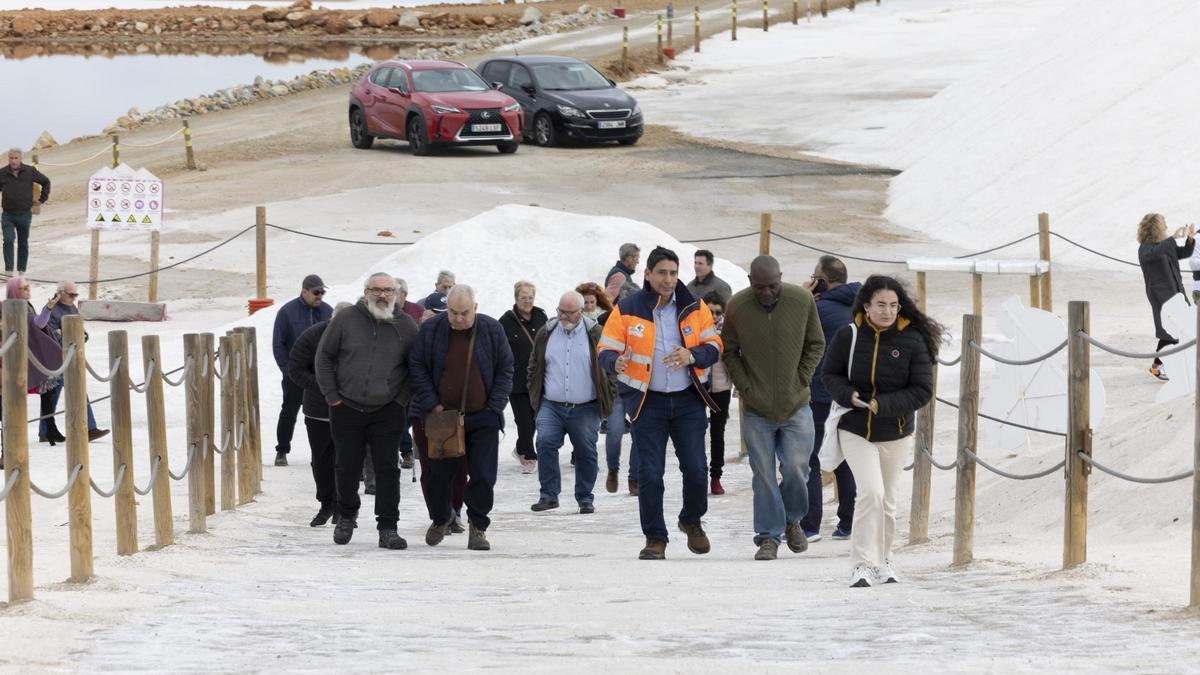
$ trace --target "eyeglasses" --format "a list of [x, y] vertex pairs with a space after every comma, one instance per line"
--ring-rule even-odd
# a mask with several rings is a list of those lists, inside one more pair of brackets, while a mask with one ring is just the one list
[[582, 313], [582, 309], [572, 310], [565, 310], [561, 308], [557, 308], [557, 314], [565, 316], [572, 316], [577, 315]]
[[79, 294], [77, 293], [66, 293], [67, 296], [73, 299], [77, 298]]
[[883, 312], [885, 311], [893, 313], [898, 312], [901, 306], [899, 303], [875, 303], [871, 306], [877, 311]]
[[313, 289], [308, 292], [315, 296], [320, 297], [326, 294], [326, 289]]
[[382, 288], [377, 288], [371, 287], [365, 289], [366, 293], [374, 295], [390, 295], [395, 293], [396, 289], [392, 287]]

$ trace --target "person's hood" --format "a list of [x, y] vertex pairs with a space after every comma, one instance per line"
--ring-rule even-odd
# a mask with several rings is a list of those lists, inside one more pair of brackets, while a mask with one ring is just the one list
[[819, 301], [827, 301], [834, 302], [848, 306], [852, 305], [856, 296], [862, 285], [860, 282], [850, 282], [826, 291], [820, 294]]

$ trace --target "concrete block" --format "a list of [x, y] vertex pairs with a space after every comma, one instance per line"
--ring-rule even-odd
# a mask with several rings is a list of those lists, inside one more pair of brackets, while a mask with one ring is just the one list
[[164, 321], [166, 317], [166, 303], [156, 303], [98, 300], [79, 300], [81, 316], [87, 321], [109, 321], [120, 322], [143, 321]]

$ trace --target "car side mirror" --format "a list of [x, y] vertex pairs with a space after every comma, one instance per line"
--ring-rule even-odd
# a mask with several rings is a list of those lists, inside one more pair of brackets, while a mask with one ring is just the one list
[[491, 84], [493, 89], [499, 90], [503, 88], [503, 83], [499, 81], [493, 81]]
[[388, 90], [393, 93], [404, 96], [408, 94], [399, 87], [389, 87]]

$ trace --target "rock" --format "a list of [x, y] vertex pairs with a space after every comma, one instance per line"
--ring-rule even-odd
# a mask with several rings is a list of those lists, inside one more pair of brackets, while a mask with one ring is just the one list
[[12, 20], [10, 28], [11, 33], [18, 37], [34, 35], [41, 31], [41, 25], [32, 19], [24, 17], [17, 17]]
[[592, 7], [588, 4], [580, 5], [576, 12], [579, 14], [587, 14], [592, 11]]
[[312, 10], [312, 4], [311, 0], [297, 0], [292, 3], [291, 7], [297, 9], [308, 10]]
[[272, 95], [277, 96], [283, 96], [289, 94], [291, 90], [288, 86], [281, 84], [277, 84], [270, 87], [269, 91]]
[[193, 25], [198, 26], [203, 26], [208, 20], [204, 17], [197, 17], [192, 20]]
[[352, 18], [348, 20], [347, 19], [346, 24], [348, 29], [353, 30], [362, 29], [363, 25], [362, 21], [356, 18]]
[[271, 8], [263, 11], [262, 16], [263, 20], [268, 22], [285, 20], [289, 10], [286, 8]]
[[347, 21], [339, 17], [331, 17], [326, 20], [324, 24], [324, 29], [327, 34], [336, 35], [344, 34], [349, 28]]
[[279, 32], [287, 29], [289, 24], [285, 21], [269, 21], [266, 25], [268, 30], [274, 32]]
[[395, 25], [398, 23], [400, 17], [395, 13], [387, 10], [377, 9], [372, 9], [366, 14], [365, 21], [366, 25], [376, 28], [384, 28]]
[[59, 145], [57, 141], [52, 136], [48, 131], [43, 131], [34, 144], [32, 149], [36, 150], [52, 148]]
[[299, 27], [308, 24], [311, 20], [312, 12], [307, 10], [299, 10], [287, 14], [285, 18], [289, 25], [293, 27]]
[[421, 27], [419, 18], [415, 12], [411, 11], [406, 11], [400, 17], [397, 23], [398, 26], [402, 28], [416, 29]]
[[235, 30], [238, 26], [236, 22], [232, 20], [227, 18], [220, 19], [220, 28], [225, 31], [231, 31]]
[[540, 10], [533, 6], [528, 6], [524, 11], [519, 22], [523, 25], [531, 25], [537, 23], [541, 20], [543, 15]]
[[490, 27], [494, 27], [497, 23], [497, 17], [490, 15], [485, 15], [482, 20], [485, 26]]

